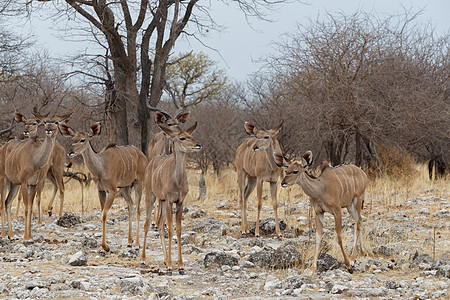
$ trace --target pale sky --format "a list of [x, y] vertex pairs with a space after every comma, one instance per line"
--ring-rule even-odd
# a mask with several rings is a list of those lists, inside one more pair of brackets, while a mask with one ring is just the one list
[[[203, 40], [207, 45], [218, 50], [220, 54], [215, 51], [211, 50], [194, 40], [189, 43], [182, 41], [177, 42], [174, 52], [186, 51], [203, 52], [218, 63], [219, 67], [225, 70], [228, 77], [238, 80], [246, 80], [248, 75], [258, 70], [259, 66], [255, 61], [271, 51], [270, 43], [278, 41], [283, 33], [294, 32], [298, 23], [307, 25], [309, 17], [314, 19], [318, 16], [324, 16], [326, 11], [330, 13], [341, 12], [347, 15], [360, 11], [369, 12], [380, 15], [401, 13], [404, 11], [403, 6], [407, 9], [411, 8], [415, 11], [421, 9], [425, 10], [418, 20], [425, 23], [429, 21], [436, 27], [436, 31], [440, 34], [450, 31], [450, 0], [362, 0], [358, 1], [344, 0], [307, 0], [310, 4], [293, 3], [282, 6], [277, 12], [271, 13], [268, 17], [275, 21], [271, 23], [255, 19], [250, 20], [252, 28], [248, 24], [243, 14], [236, 5], [226, 6], [220, 2], [212, 0], [212, 13], [217, 23], [226, 26], [225, 30], [219, 34], [215, 32], [207, 39]], [[38, 43], [49, 50], [54, 55], [64, 55], [76, 49], [78, 45], [69, 42], [59, 41], [52, 34], [52, 26], [50, 22], [32, 21], [32, 29], [38, 38]]]

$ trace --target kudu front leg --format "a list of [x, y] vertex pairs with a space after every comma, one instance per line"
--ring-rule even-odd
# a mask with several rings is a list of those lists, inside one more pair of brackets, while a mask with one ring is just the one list
[[256, 184], [256, 178], [248, 176], [246, 176], [247, 180], [247, 185], [245, 186], [245, 190], [243, 187], [243, 204], [241, 204], [242, 208], [241, 209], [241, 214], [242, 214], [241, 218], [241, 222], [242, 236], [245, 237], [249, 232], [249, 227], [247, 217], [247, 204], [249, 197], [255, 188]]
[[103, 256], [107, 254], [105, 253], [110, 251], [110, 249], [106, 242], [106, 226], [107, 214], [113, 203], [117, 190], [113, 191], [111, 191], [106, 193], [106, 200], [103, 207], [102, 212], [102, 241], [101, 246], [102, 248], [100, 254]]
[[259, 231], [259, 227], [260, 213], [262, 206], [262, 195], [263, 181], [261, 180], [257, 182], [257, 218], [255, 228], [255, 237], [259, 237], [260, 236]]
[[181, 201], [181, 204], [177, 203], [176, 208], [177, 208], [176, 213], [176, 232], [177, 236], [178, 256], [178, 260], [179, 274], [184, 276], [185, 272], [184, 271], [182, 259], [181, 242], [182, 225], [181, 224], [182, 219], [183, 205]]
[[282, 236], [279, 224], [277, 209], [278, 204], [277, 201], [277, 182], [270, 182], [270, 188], [272, 201], [273, 211], [274, 209], [274, 214], [276, 229], [276, 233], [278, 238], [281, 238]]
[[173, 219], [172, 204], [169, 200], [165, 200], [166, 208], [165, 206], [167, 220], [168, 234], [168, 247], [166, 264], [167, 266], [167, 275], [172, 275], [172, 259], [171, 255], [173, 234]]
[[314, 275], [317, 269], [317, 262], [320, 250], [323, 228], [324, 214], [323, 212], [319, 213], [316, 212], [315, 222], [316, 228], [315, 240], [314, 257], [311, 269], [311, 273]]

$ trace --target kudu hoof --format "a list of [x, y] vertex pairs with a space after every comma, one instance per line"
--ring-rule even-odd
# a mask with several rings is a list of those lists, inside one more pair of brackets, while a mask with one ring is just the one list
[[140, 268], [144, 268], [142, 269], [146, 268], [146, 267], [145, 263], [141, 263], [140, 266]]
[[49, 217], [53, 216], [52, 215], [52, 211], [50, 209], [48, 212]]
[[353, 274], [354, 270], [351, 266], [349, 269], [348, 267], [348, 272], [351, 274]]
[[172, 276], [172, 270], [167, 270], [167, 276]]
[[179, 272], [180, 275], [185, 275], [185, 273], [184, 269], [180, 269]]

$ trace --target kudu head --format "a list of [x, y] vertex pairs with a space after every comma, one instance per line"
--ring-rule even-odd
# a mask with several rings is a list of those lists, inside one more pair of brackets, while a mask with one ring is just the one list
[[187, 120], [188, 116], [189, 116], [190, 112], [185, 112], [181, 109], [178, 109], [174, 116], [173, 117], [163, 110], [158, 108], [150, 107], [150, 110], [155, 111], [155, 121], [157, 125], [161, 128], [167, 128], [174, 132], [178, 131], [179, 132], [183, 131], [179, 125]]
[[175, 152], [189, 153], [196, 152], [200, 151], [203, 147], [193, 139], [192, 134], [196, 128], [197, 122], [185, 131], [177, 131], [170, 128], [160, 126], [161, 130], [168, 135], [170, 139], [174, 142]]
[[273, 128], [268, 130], [261, 130], [259, 129], [254, 125], [248, 122], [245, 122], [245, 129], [248, 134], [251, 135], [255, 136], [257, 140], [254, 146], [253, 147], [253, 151], [263, 151], [267, 149], [273, 142], [276, 139], [281, 127], [283, 124], [284, 120], [283, 119], [280, 123]]
[[313, 162], [313, 156], [311, 151], [306, 151], [303, 155], [300, 163], [296, 162], [292, 163], [286, 158], [280, 154], [275, 152], [273, 155], [276, 163], [279, 167], [285, 168], [285, 176], [281, 183], [281, 187], [287, 187], [299, 182], [301, 174], [307, 171], [311, 166]]
[[90, 132], [78, 132], [65, 124], [59, 124], [59, 128], [64, 137], [72, 137], [72, 143], [70, 153], [68, 154], [70, 157], [74, 157], [83, 153], [89, 145], [88, 145], [91, 138], [100, 134], [101, 130], [101, 124], [97, 122], [92, 124], [90, 128]]
[[[23, 115], [17, 112], [15, 114], [15, 120], [20, 123], [21, 122], [25, 123], [25, 128], [23, 132], [24, 137], [36, 136], [38, 128], [41, 123], [41, 120], [37, 118], [27, 118]], [[41, 117], [47, 118], [45, 117], [47, 117], [49, 113], [46, 114]]]
[[47, 113], [44, 117], [36, 113], [33, 113], [34, 117], [38, 120], [43, 123], [45, 131], [46, 136], [52, 137], [56, 135], [57, 134], [59, 125], [63, 122], [70, 118], [71, 114], [71, 113], [67, 114], [63, 116], [59, 117], [47, 118], [48, 114]]

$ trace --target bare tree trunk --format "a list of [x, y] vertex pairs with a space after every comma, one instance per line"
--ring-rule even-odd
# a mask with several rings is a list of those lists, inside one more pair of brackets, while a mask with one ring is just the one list
[[358, 128], [356, 128], [355, 133], [355, 163], [357, 166], [361, 166], [362, 162], [362, 158], [361, 139], [361, 134]]

